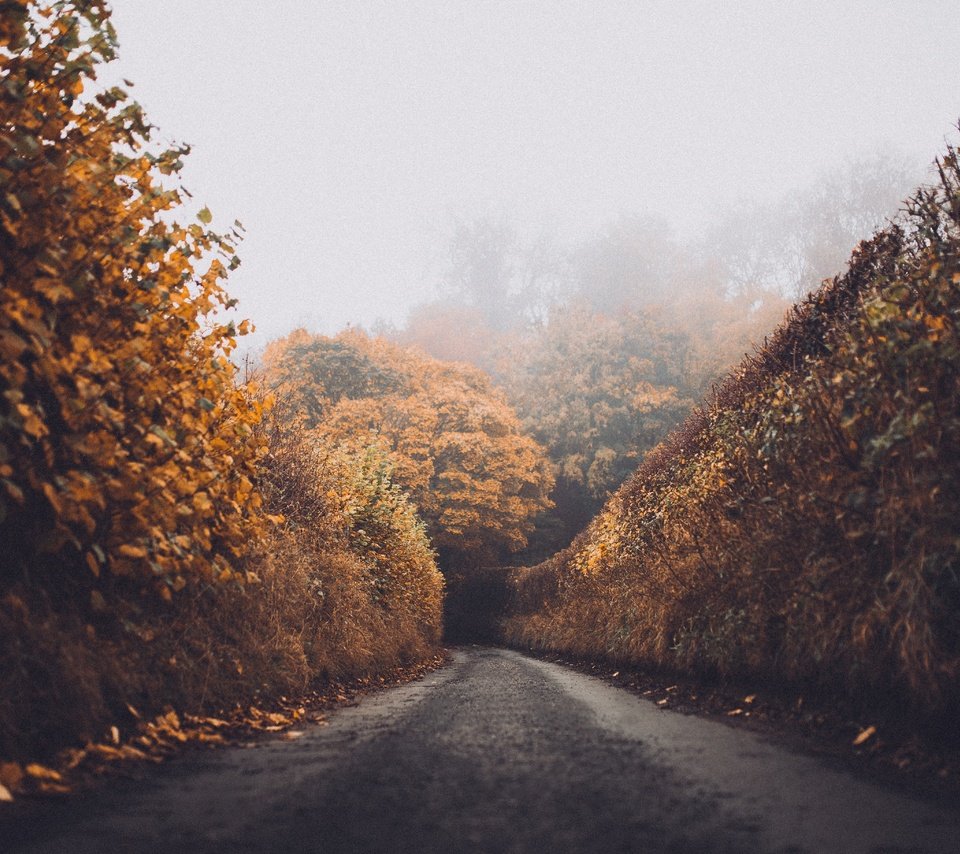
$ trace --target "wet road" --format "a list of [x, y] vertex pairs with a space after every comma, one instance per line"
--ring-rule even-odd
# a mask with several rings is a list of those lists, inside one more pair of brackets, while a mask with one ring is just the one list
[[960, 811], [922, 802], [862, 780], [815, 759], [789, 752], [745, 731], [667, 711], [591, 677], [506, 650], [467, 647], [457, 652], [453, 664], [417, 682], [372, 697], [332, 715], [328, 726], [310, 728], [298, 741], [267, 740], [255, 749], [234, 748], [189, 755], [151, 771], [145, 778], [52, 804], [28, 805], [29, 826], [23, 813], [0, 815], [0, 849], [21, 852], [165, 852], [323, 852], [751, 852], [960, 852]]

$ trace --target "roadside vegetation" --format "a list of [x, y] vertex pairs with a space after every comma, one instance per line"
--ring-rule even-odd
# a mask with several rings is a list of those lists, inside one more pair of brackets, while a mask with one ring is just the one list
[[920, 716], [952, 721], [960, 708], [960, 546], [956, 521], [960, 513], [960, 335], [960, 165], [952, 147], [938, 163], [939, 183], [915, 192], [902, 218], [857, 248], [846, 271], [797, 304], [783, 325], [735, 369], [668, 439], [645, 456], [638, 469], [569, 548], [536, 567], [514, 570], [505, 637], [513, 644], [664, 668], [770, 680], [846, 694], [865, 704], [899, 705]]
[[[542, 447], [525, 433], [518, 417], [484, 372], [470, 365], [438, 361], [421, 352], [352, 330], [330, 338], [298, 330], [268, 346], [262, 363], [266, 383], [281, 402], [276, 411], [279, 417], [302, 421], [305, 436], [348, 459], [363, 460], [379, 456], [421, 516], [447, 582], [445, 625], [448, 638], [469, 637], [480, 607], [473, 580], [484, 566], [497, 565], [525, 548], [537, 518], [552, 504], [548, 497], [554, 482], [552, 466]], [[393, 556], [389, 543], [367, 524], [357, 525], [355, 537], [390, 560]]]
[[240, 224], [215, 232], [206, 207], [192, 217], [177, 178], [188, 148], [157, 149], [142, 109], [120, 88], [105, 89], [96, 82], [98, 68], [114, 56], [116, 41], [104, 2], [42, 3], [21, 0], [3, 4], [0, 24], [0, 539], [0, 759], [47, 758], [60, 747], [125, 729], [169, 706], [196, 713], [305, 689], [317, 679], [364, 677], [429, 657], [439, 641], [443, 584], [417, 509], [392, 480], [392, 463], [373, 448], [351, 455], [308, 433], [298, 420], [278, 417], [270, 397], [236, 370], [230, 356], [247, 325], [226, 319], [232, 303], [222, 285], [235, 265]]

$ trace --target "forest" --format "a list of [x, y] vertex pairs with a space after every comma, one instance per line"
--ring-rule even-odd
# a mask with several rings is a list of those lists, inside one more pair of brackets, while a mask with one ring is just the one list
[[932, 182], [910, 193], [905, 167], [893, 157], [862, 159], [824, 175], [809, 193], [732, 210], [701, 238], [681, 238], [656, 217], [624, 216], [569, 246], [493, 215], [455, 223], [435, 297], [415, 307], [407, 321], [324, 334], [296, 328], [241, 365], [237, 350], [252, 324], [237, 318], [227, 279], [240, 263], [242, 224], [218, 229], [179, 182], [189, 146], [164, 147], [142, 109], [122, 87], [100, 85], [97, 72], [116, 55], [117, 38], [105, 3], [48, 4], [16, 0], [0, 4], [0, 765], [3, 791], [52, 784], [43, 770], [65, 749], [128, 737], [169, 714], [214, 715], [304, 693], [321, 684], [383, 676], [434, 660], [445, 642], [481, 640], [681, 672], [815, 686], [870, 704], [901, 701], [920, 717], [943, 720], [960, 713], [960, 574], [960, 470], [960, 160], [951, 146], [937, 159]]

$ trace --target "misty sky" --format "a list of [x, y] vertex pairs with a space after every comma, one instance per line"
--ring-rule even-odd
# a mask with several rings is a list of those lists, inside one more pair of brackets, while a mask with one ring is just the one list
[[330, 333], [349, 321], [368, 324], [378, 317], [402, 321], [407, 307], [430, 296], [453, 220], [504, 214], [526, 230], [548, 224], [564, 235], [587, 237], [621, 213], [655, 213], [667, 217], [681, 233], [694, 232], [734, 199], [779, 197], [848, 158], [884, 150], [904, 154], [921, 167], [941, 151], [960, 113], [960, 12], [957, 2], [647, 2], [430, 1], [369, 2], [222, 0], [113, 0], [121, 51], [111, 75], [128, 77], [163, 141], [185, 141], [195, 146], [184, 175], [197, 207], [210, 205], [216, 228], [239, 218], [249, 230], [230, 289], [259, 328], [256, 344], [299, 325]]

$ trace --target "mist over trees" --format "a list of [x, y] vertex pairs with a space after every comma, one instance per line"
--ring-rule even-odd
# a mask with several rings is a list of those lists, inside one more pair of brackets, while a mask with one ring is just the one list
[[845, 268], [852, 248], [888, 223], [899, 210], [916, 183], [916, 172], [904, 158], [889, 154], [876, 154], [829, 170], [805, 190], [772, 203], [743, 203], [734, 207], [709, 233], [702, 251], [719, 262], [721, 275], [732, 291], [764, 290], [777, 292], [795, 302], [817, 288], [823, 280], [838, 274]]
[[555, 472], [554, 507], [541, 516], [524, 560], [543, 557], [568, 543], [652, 448], [686, 417], [715, 381], [773, 330], [791, 304], [843, 269], [852, 248], [895, 216], [912, 186], [912, 171], [902, 157], [879, 154], [830, 170], [806, 190], [775, 201], [736, 203], [695, 238], [681, 238], [664, 218], [656, 215], [621, 215], [593, 235], [565, 245], [548, 228], [526, 235], [505, 216], [456, 222], [451, 230], [445, 265], [439, 275], [438, 298], [413, 309], [404, 327], [378, 330], [399, 344], [417, 347], [439, 359], [468, 362], [488, 372], [518, 413], [525, 430], [548, 449]]

